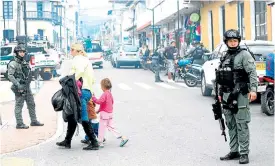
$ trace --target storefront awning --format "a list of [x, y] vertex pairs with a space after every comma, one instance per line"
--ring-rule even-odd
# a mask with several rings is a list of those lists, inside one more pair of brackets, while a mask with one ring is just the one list
[[136, 31], [141, 31], [151, 25], [151, 21], [149, 21], [136, 29], [138, 30]]
[[134, 25], [130, 27], [125, 29], [125, 31], [130, 31], [136, 28], [138, 26]]

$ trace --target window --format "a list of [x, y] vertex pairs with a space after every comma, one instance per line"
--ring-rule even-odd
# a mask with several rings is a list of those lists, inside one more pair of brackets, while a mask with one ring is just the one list
[[255, 1], [255, 26], [256, 32], [255, 30], [256, 36], [256, 40], [267, 40], [267, 29], [266, 16], [267, 18], [266, 12], [267, 14], [266, 2], [261, 2], [257, 1], [256, 3]]
[[239, 27], [239, 30], [241, 34], [243, 40], [245, 40], [245, 29], [244, 14], [244, 3], [240, 3], [238, 7], [238, 17], [239, 25], [238, 23]]
[[12, 54], [12, 47], [2, 47], [1, 50], [1, 54], [0, 55], [3, 56], [7, 56], [11, 54]]
[[37, 17], [39, 18], [43, 17], [43, 2], [37, 2]]
[[88, 53], [99, 52], [102, 52], [102, 50], [101, 46], [97, 43], [92, 43], [91, 48], [84, 50]]
[[13, 19], [13, 1], [3, 1], [3, 13], [4, 19]]
[[136, 52], [140, 49], [138, 47], [130, 45], [125, 45], [122, 49], [126, 52]]

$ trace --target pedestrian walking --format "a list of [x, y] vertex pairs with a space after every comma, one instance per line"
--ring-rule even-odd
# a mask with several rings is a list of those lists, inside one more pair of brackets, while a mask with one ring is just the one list
[[[80, 113], [81, 117], [81, 123], [86, 134], [89, 137], [90, 143], [88, 146], [83, 148], [83, 150], [98, 150], [99, 146], [95, 135], [91, 125], [89, 122], [88, 114], [87, 109], [88, 102], [90, 101], [92, 95], [91, 92], [94, 82], [94, 73], [92, 65], [91, 65], [86, 53], [85, 54], [84, 48], [82, 44], [73, 44], [71, 47], [71, 54], [74, 58], [73, 59], [72, 66], [70, 71], [70, 75], [74, 75], [75, 76], [75, 80], [81, 80], [83, 84], [82, 85], [80, 93], [77, 94], [81, 95], [80, 97], [81, 108], [81, 112], [82, 113], [78, 112], [67, 113], [68, 111], [69, 110], [65, 110], [65, 116], [64, 116], [68, 122], [68, 127], [66, 136], [64, 141], [55, 143], [59, 146], [62, 146], [66, 148], [71, 148], [71, 140], [75, 131], [77, 126], [77, 122], [79, 121], [78, 116]], [[66, 87], [70, 84], [65, 84]], [[73, 83], [76, 84], [76, 82]], [[64, 114], [64, 109], [63, 112]]]
[[115, 137], [121, 140], [120, 147], [123, 147], [128, 141], [128, 139], [124, 136], [122, 136], [120, 132], [115, 129], [113, 125], [113, 106], [114, 100], [111, 91], [110, 91], [112, 87], [111, 81], [107, 78], [106, 78], [102, 80], [101, 81], [101, 88], [103, 91], [103, 92], [102, 96], [98, 99], [93, 95], [92, 100], [93, 98], [93, 102], [100, 105], [100, 107], [97, 113], [100, 113], [99, 132], [98, 134], [99, 146], [103, 148], [104, 146], [103, 142], [105, 133], [106, 128], [107, 129], [115, 135]]
[[24, 60], [24, 57], [26, 53], [26, 49], [24, 45], [24, 43], [19, 43], [14, 49], [15, 57], [8, 63], [7, 68], [7, 72], [8, 78], [12, 83], [11, 90], [14, 92], [15, 96], [15, 110], [14, 108], [16, 123], [16, 128], [19, 129], [27, 129], [30, 127], [26, 125], [25, 125], [23, 121], [22, 114], [22, 110], [24, 105], [24, 101], [26, 101], [27, 107], [28, 108], [31, 121], [31, 126], [43, 126], [44, 124], [39, 122], [37, 119], [36, 114], [34, 97], [33, 96], [30, 85], [32, 78], [31, 70], [28, 63]]

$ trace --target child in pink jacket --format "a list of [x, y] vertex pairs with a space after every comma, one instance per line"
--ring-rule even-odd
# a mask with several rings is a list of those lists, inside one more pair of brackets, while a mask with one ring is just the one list
[[100, 147], [104, 147], [103, 142], [104, 137], [106, 128], [111, 132], [119, 139], [121, 139], [120, 147], [123, 147], [128, 141], [128, 139], [120, 134], [121, 133], [114, 129], [113, 122], [113, 104], [114, 102], [112, 94], [110, 91], [110, 90], [112, 87], [112, 85], [109, 79], [107, 78], [106, 78], [101, 81], [101, 88], [103, 91], [104, 92], [100, 98], [101, 99], [97, 99], [94, 95], [92, 95], [92, 99], [94, 103], [99, 104], [100, 106], [99, 111], [98, 109], [97, 113], [101, 112], [100, 113], [99, 129], [98, 138]]

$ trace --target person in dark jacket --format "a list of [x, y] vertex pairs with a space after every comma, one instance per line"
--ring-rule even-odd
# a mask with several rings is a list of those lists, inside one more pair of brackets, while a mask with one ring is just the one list
[[[84, 130], [87, 136], [89, 137], [90, 143], [88, 146], [83, 148], [83, 150], [98, 150], [99, 146], [95, 135], [92, 127], [89, 121], [88, 115], [87, 108], [88, 103], [91, 98], [91, 92], [92, 86], [94, 82], [93, 73], [94, 75], [93, 70], [91, 65], [84, 51], [83, 45], [79, 44], [73, 44], [71, 48], [71, 52], [72, 56], [74, 56], [73, 62], [70, 73], [75, 76], [74, 81], [75, 82], [68, 84], [72, 86], [73, 86], [74, 90], [73, 91], [71, 90], [66, 96], [74, 94], [74, 98], [79, 98], [75, 79], [76, 80], [82, 79], [83, 81], [81, 92], [80, 102], [81, 108], [79, 112], [74, 112], [72, 117], [72, 114], [68, 114], [66, 109], [62, 109], [64, 114], [64, 110], [67, 115], [71, 115], [66, 117], [68, 122], [68, 128], [66, 137], [64, 141], [55, 143], [59, 146], [62, 146], [68, 148], [72, 147], [71, 146], [71, 140], [74, 133], [77, 125], [77, 121], [81, 121]], [[79, 113], [80, 115], [81, 120], [79, 120]], [[74, 104], [70, 105], [74, 107]], [[72, 103], [76, 102], [70, 101]], [[67, 82], [66, 85], [68, 85]]]

